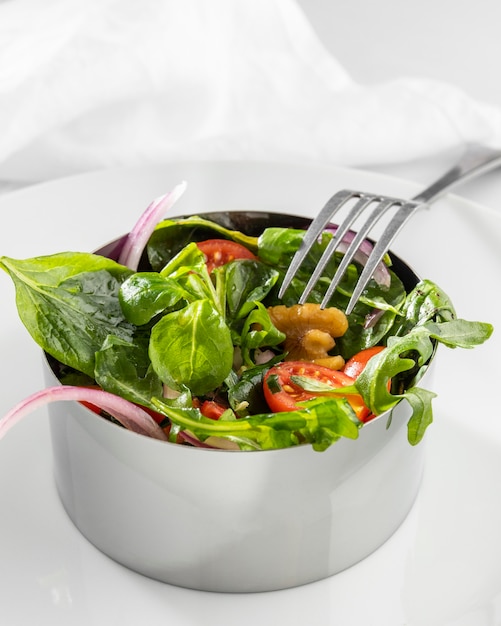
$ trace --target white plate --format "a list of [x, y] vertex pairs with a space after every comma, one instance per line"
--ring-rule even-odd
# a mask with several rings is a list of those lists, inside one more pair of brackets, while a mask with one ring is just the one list
[[[176, 588], [144, 578], [111, 561], [83, 539], [65, 515], [55, 491], [46, 413], [41, 410], [15, 428], [0, 444], [0, 614], [2, 625], [73, 626], [158, 624], [227, 626], [282, 623], [288, 626], [352, 625], [391, 626], [489, 626], [501, 623], [501, 497], [497, 485], [501, 472], [501, 418], [497, 393], [499, 385], [501, 344], [498, 330], [487, 344], [472, 351], [440, 350], [436, 385], [435, 422], [427, 434], [427, 467], [419, 499], [405, 523], [386, 544], [363, 562], [325, 581], [290, 590], [252, 595], [221, 595]], [[183, 212], [226, 209], [271, 210], [313, 215], [335, 189], [350, 187], [411, 197], [418, 189], [410, 183], [360, 171], [288, 165], [225, 163], [178, 163], [162, 167], [94, 173], [40, 185], [0, 198], [0, 254], [21, 258], [65, 250], [91, 250], [129, 229], [148, 202], [185, 178], [189, 189], [176, 208]], [[450, 195], [430, 209], [417, 215], [393, 248], [423, 276], [435, 280], [453, 298], [462, 317], [489, 321], [501, 329], [501, 300], [498, 281], [501, 274], [501, 219], [497, 213]], [[29, 393], [42, 387], [39, 351], [17, 319], [11, 282], [5, 275], [0, 278], [2, 321], [0, 328], [0, 415]]]

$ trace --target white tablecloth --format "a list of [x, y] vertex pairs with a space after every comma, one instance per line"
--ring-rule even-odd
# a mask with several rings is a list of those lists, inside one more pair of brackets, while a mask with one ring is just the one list
[[[464, 142], [472, 139], [501, 146], [501, 102], [488, 103], [437, 73], [435, 66], [453, 67], [446, 44], [433, 59], [428, 52], [429, 74], [414, 75], [416, 67], [404, 60], [419, 58], [427, 49], [428, 34], [406, 46], [405, 29], [414, 32], [394, 0], [386, 0], [375, 7], [354, 3], [303, 2], [301, 7], [292, 0], [187, 0], [183, 1], [85, 0], [11, 0], [0, 5], [0, 180], [30, 182], [110, 166], [154, 163], [179, 159], [238, 159], [318, 162], [380, 169], [455, 153]], [[386, 61], [378, 75], [361, 75], [360, 68], [374, 68], [374, 57]], [[420, 6], [437, 21], [436, 7], [427, 0]], [[400, 72], [383, 71], [392, 59]], [[380, 14], [394, 21], [379, 21]], [[351, 42], [349, 57], [344, 45]]]

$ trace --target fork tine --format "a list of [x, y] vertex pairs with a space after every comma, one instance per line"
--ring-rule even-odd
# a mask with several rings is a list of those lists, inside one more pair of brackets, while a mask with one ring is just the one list
[[388, 224], [383, 233], [375, 245], [361, 274], [353, 292], [346, 310], [346, 315], [350, 314], [359, 298], [372, 276], [377, 266], [382, 260], [394, 239], [408, 220], [422, 205], [421, 203], [409, 202], [402, 205]]
[[[340, 243], [352, 225], [355, 220], [365, 208], [375, 200], [375, 196], [370, 196], [363, 194], [351, 209], [346, 217], [338, 227], [334, 235], [324, 251], [303, 292], [299, 300], [299, 305], [304, 303], [321, 276], [326, 266]], [[351, 197], [356, 197], [356, 194], [353, 193]]]
[[[364, 223], [360, 228], [346, 251], [335, 274], [326, 291], [320, 306], [325, 309], [336, 288], [341, 281], [348, 267], [353, 260], [356, 253], [361, 244], [367, 237], [372, 228], [383, 215], [399, 201], [391, 198], [380, 198], [379, 202], [374, 208]], [[373, 197], [373, 200], [377, 200], [377, 197]]]
[[277, 297], [282, 298], [285, 292], [314, 243], [323, 231], [334, 215], [354, 193], [352, 191], [342, 190], [333, 195], [318, 214], [306, 231], [300, 246], [296, 252], [286, 273]]

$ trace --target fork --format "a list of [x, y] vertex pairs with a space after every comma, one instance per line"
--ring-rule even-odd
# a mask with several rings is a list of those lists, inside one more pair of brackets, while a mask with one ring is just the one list
[[469, 143], [456, 164], [437, 180], [410, 200], [382, 195], [351, 190], [341, 190], [332, 196], [308, 228], [300, 246], [295, 254], [287, 271], [279, 292], [279, 299], [282, 297], [314, 244], [339, 210], [344, 207], [348, 209], [348, 214], [338, 227], [304, 289], [298, 303], [304, 304], [332, 256], [363, 211], [368, 213], [365, 221], [354, 235], [321, 302], [320, 307], [325, 308], [360, 246], [380, 218], [391, 209], [395, 211], [375, 245], [363, 269], [353, 292], [345, 314], [350, 314], [378, 266], [382, 261], [393, 241], [402, 228], [418, 210], [429, 205], [440, 197], [448, 190], [458, 184], [487, 172], [501, 164], [501, 151], [475, 143]]

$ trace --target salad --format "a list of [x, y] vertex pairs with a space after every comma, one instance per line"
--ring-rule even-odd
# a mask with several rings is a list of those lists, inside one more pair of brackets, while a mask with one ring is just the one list
[[318, 305], [343, 253], [337, 253], [303, 306], [296, 302], [336, 227], [327, 229], [280, 300], [278, 292], [283, 276], [304, 235], [304, 229], [270, 225], [257, 234], [241, 232], [202, 216], [162, 219], [184, 191], [184, 183], [150, 205], [125, 240], [116, 258], [81, 252], [66, 252], [23, 260], [0, 257], [0, 265], [14, 281], [19, 315], [30, 334], [43, 350], [61, 384], [39, 391], [16, 406], [0, 422], [0, 437], [21, 418], [46, 402], [75, 400], [115, 423], [150, 437], [191, 446], [260, 451], [310, 443], [315, 450], [324, 450], [342, 437], [356, 439], [362, 426], [378, 415], [390, 410], [400, 401], [408, 402], [412, 410], [408, 425], [408, 440], [413, 446], [421, 440], [432, 419], [432, 392], [417, 386], [439, 343], [450, 348], [470, 348], [487, 340], [493, 331], [491, 324], [459, 319], [448, 296], [431, 280], [421, 280], [408, 289], [389, 256], [381, 264], [350, 316], [343, 313], [372, 243], [366, 241], [324, 310]]

